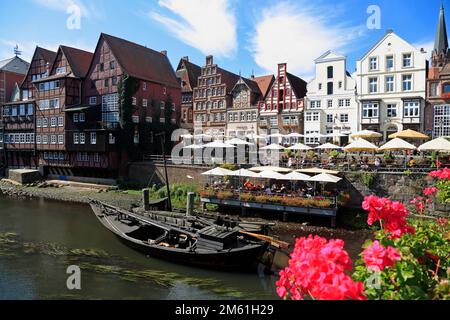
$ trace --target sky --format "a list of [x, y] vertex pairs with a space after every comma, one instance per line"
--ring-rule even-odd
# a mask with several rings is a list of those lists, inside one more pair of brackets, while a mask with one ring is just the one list
[[[205, 56], [212, 54], [215, 62], [222, 68], [247, 77], [253, 74], [260, 75], [275, 73], [278, 63], [288, 62], [288, 71], [307, 80], [314, 78], [314, 60], [329, 49], [348, 57], [347, 68], [351, 74], [355, 71], [357, 61], [390, 29], [418, 48], [425, 48], [431, 55], [437, 26], [441, 0], [240, 0], [20, 0], [2, 1], [0, 15], [0, 60], [12, 57], [15, 44], [23, 52], [22, 58], [30, 61], [36, 45], [55, 51], [61, 43], [93, 52], [101, 32], [124, 38], [159, 51], [166, 50], [175, 69], [181, 57], [188, 56], [191, 61], [199, 65], [205, 65]], [[450, 22], [450, 0], [443, 0], [444, 7], [448, 8], [447, 15]]]

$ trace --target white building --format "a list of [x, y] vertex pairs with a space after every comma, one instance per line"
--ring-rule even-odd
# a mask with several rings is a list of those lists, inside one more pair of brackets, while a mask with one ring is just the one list
[[[335, 135], [334, 141], [343, 144], [348, 143], [348, 137], [337, 137], [340, 135], [349, 135], [350, 133], [358, 131], [358, 107], [356, 99], [356, 82], [346, 70], [346, 57], [329, 51], [315, 60], [316, 68], [316, 77], [308, 84], [307, 88], [306, 107], [304, 119], [304, 131], [306, 136], [314, 134], [320, 134], [324, 135], [331, 134]], [[306, 137], [305, 142], [310, 145], [319, 143], [319, 138], [310, 138]]]
[[395, 34], [392, 30], [388, 30], [384, 37], [373, 46], [357, 63], [357, 87], [361, 125], [361, 129], [367, 129], [377, 131], [384, 134], [385, 141], [390, 134], [407, 129], [420, 131], [424, 130], [423, 124], [426, 93], [426, 74], [427, 64], [425, 51], [419, 50]]

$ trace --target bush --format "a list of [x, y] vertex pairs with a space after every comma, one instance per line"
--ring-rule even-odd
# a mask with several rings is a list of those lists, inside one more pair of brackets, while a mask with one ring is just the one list
[[218, 193], [217, 196], [218, 199], [225, 200], [233, 199], [234, 198], [234, 194], [232, 192], [226, 191], [222, 191]]
[[363, 173], [361, 177], [362, 182], [367, 188], [371, 188], [375, 181], [377, 177], [377, 174], [375, 173], [365, 172], [367, 173]]

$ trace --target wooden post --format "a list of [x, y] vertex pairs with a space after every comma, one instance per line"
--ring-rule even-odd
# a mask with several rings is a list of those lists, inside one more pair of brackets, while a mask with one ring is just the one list
[[195, 193], [191, 192], [190, 191], [187, 195], [187, 201], [186, 216], [193, 216], [194, 212], [194, 205], [195, 197]]
[[144, 210], [147, 211], [150, 209], [149, 196], [149, 189], [143, 189], [142, 193], [143, 199]]

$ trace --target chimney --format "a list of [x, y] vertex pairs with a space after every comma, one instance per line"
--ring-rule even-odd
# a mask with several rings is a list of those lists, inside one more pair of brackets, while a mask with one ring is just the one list
[[182, 56], [182, 60], [188, 62], [189, 62], [189, 57], [188, 56], [184, 56], [183, 58]]
[[165, 50], [161, 51], [161, 55], [162, 54], [165, 56], [167, 56], [167, 52], [168, 51]]

